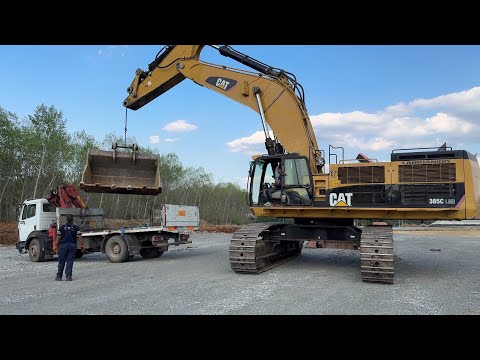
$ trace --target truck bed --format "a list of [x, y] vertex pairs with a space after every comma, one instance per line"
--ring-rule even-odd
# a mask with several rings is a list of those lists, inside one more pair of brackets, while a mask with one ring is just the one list
[[80, 235], [83, 237], [92, 237], [119, 234], [152, 233], [158, 233], [165, 232], [186, 234], [198, 229], [200, 224], [199, 209], [195, 206], [163, 204], [161, 209], [156, 209], [152, 214], [150, 224], [141, 226], [125, 227], [110, 229], [105, 228], [103, 209], [99, 208], [82, 209], [74, 208], [57, 208], [57, 220], [60, 225], [66, 223], [66, 215], [71, 213], [74, 217], [74, 223], [80, 226]]
[[90, 231], [84, 231], [79, 234], [83, 237], [102, 236], [114, 234], [124, 234], [147, 233], [158, 233], [162, 232], [183, 233], [191, 233], [195, 229], [189, 229], [185, 227], [180, 227], [172, 228], [174, 227], [154, 226], [138, 226], [134, 227], [128, 227], [116, 229], [101, 229]]

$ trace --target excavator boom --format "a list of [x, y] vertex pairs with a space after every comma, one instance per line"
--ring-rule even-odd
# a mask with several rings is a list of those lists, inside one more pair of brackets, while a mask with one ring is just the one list
[[261, 73], [257, 73], [204, 62], [199, 59], [203, 45], [184, 45], [180, 46], [168, 46], [149, 66], [148, 72], [137, 69], [135, 78], [127, 90], [129, 94], [122, 104], [126, 107], [133, 110], [137, 110], [187, 78], [200, 85], [238, 102], [250, 108], [260, 114], [265, 132], [268, 154], [275, 154], [272, 144], [268, 150], [268, 146], [274, 141], [269, 139], [268, 124], [284, 150], [289, 153], [297, 153], [308, 158], [312, 169], [316, 172], [321, 170], [323, 160], [315, 138], [312, 126], [306, 110], [302, 96], [296, 95], [295, 90], [301, 88], [297, 82], [284, 71], [275, 69], [225, 46], [221, 47], [214, 46], [222, 55], [230, 57], [251, 67]]

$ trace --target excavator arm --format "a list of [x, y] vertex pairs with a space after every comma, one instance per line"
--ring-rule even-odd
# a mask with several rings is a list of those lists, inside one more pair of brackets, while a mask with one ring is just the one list
[[[296, 81], [283, 70], [277, 70], [236, 51], [229, 47], [225, 46], [220, 47], [214, 46], [222, 55], [230, 57], [249, 66], [261, 73], [256, 73], [201, 61], [199, 57], [204, 45], [172, 45], [166, 47], [149, 66], [147, 71], [137, 69], [135, 78], [128, 89], [129, 96], [124, 100], [123, 105], [131, 110], [137, 110], [187, 78], [199, 85], [205, 87], [240, 103], [250, 108], [260, 114], [266, 138], [267, 151], [272, 155], [284, 149], [289, 153], [296, 153], [305, 156], [309, 159], [312, 172], [319, 173], [323, 166], [323, 158], [317, 144], [308, 114], [302, 97], [295, 94]], [[276, 139], [280, 142], [282, 146], [275, 146], [275, 142], [271, 140], [266, 124], [270, 125]]]

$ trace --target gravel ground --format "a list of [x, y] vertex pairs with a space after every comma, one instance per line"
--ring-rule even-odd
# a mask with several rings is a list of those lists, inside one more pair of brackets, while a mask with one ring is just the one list
[[33, 264], [28, 259], [28, 254], [21, 254], [12, 246], [0, 246], [0, 314], [395, 314], [480, 314], [480, 235], [424, 234], [420, 232], [395, 232], [396, 271], [396, 281], [394, 285], [365, 283], [361, 281], [359, 253], [354, 251], [327, 249], [304, 249], [301, 255], [282, 265], [259, 275], [237, 274], [230, 269], [228, 254], [230, 234], [212, 233], [198, 233], [192, 236], [193, 244], [173, 247], [159, 258], [146, 260], [137, 255], [130, 263], [111, 264], [102, 253], [90, 254], [75, 262], [72, 282], [54, 282], [57, 264], [56, 260]]

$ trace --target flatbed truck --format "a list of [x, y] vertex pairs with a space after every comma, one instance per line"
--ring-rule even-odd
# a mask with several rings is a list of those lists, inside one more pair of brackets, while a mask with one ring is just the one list
[[19, 208], [18, 215], [18, 241], [15, 248], [21, 253], [28, 252], [29, 258], [33, 263], [55, 258], [56, 252], [53, 247], [53, 240], [56, 234], [57, 228], [66, 222], [66, 216], [71, 213], [74, 217], [74, 223], [80, 227], [80, 235], [83, 241], [83, 250], [81, 244], [81, 240], [77, 241], [77, 249], [76, 258], [80, 258], [85, 254], [99, 252], [103, 252], [111, 263], [119, 263], [131, 260], [134, 256], [139, 255], [145, 258], [155, 258], [161, 256], [171, 246], [177, 246], [191, 243], [190, 235], [199, 228], [199, 209], [195, 206], [187, 206], [168, 204], [163, 204], [161, 208], [153, 211], [150, 217], [150, 223], [142, 226], [113, 228], [108, 230], [105, 225], [104, 212], [102, 208], [63, 208], [54, 206], [46, 199], [26, 199]]

